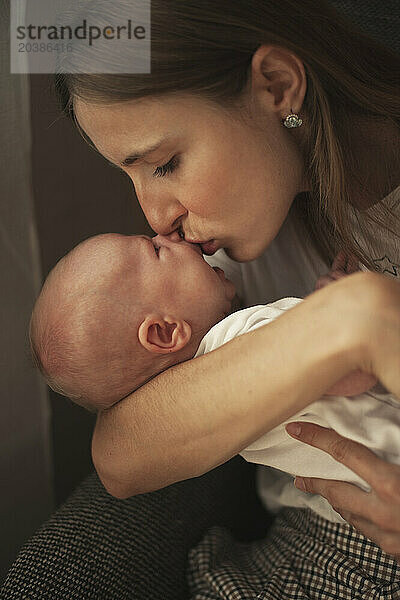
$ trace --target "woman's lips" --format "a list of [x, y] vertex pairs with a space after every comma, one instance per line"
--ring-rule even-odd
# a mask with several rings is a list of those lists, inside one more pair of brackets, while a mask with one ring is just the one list
[[187, 242], [198, 244], [201, 248], [202, 253], [206, 255], [211, 255], [215, 253], [219, 247], [217, 242], [215, 240], [211, 240], [202, 242], [203, 241], [192, 240], [185, 238]]
[[210, 241], [203, 243], [200, 244], [203, 253], [207, 255], [213, 255], [218, 249], [218, 245], [216, 241], [214, 240], [210, 240]]

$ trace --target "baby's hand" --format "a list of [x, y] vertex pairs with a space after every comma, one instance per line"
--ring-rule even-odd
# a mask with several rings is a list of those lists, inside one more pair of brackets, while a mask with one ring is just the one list
[[317, 290], [324, 287], [329, 284], [345, 276], [358, 271], [359, 269], [358, 263], [358, 259], [353, 255], [341, 251], [336, 257], [333, 262], [331, 270], [327, 274], [320, 277], [317, 281], [315, 289]]

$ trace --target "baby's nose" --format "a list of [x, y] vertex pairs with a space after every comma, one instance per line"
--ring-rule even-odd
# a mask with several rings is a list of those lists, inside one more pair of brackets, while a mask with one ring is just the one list
[[165, 236], [157, 235], [154, 239], [158, 241], [167, 240], [171, 242], [181, 242], [182, 240], [177, 230], [176, 230]]
[[175, 230], [166, 236], [166, 238], [173, 242], [179, 242], [183, 239], [182, 238], [179, 233], [178, 230]]

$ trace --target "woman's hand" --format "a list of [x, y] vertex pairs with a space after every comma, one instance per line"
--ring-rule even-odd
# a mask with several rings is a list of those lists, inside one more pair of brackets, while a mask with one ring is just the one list
[[[334, 431], [314, 424], [301, 422], [287, 425], [285, 430], [294, 438], [324, 451], [359, 475], [371, 486], [371, 492], [366, 492], [352, 484], [336, 481], [313, 478], [296, 478], [295, 483], [299, 490], [322, 495], [342, 517], [380, 547], [384, 551], [394, 556], [400, 564], [400, 466], [385, 462], [364, 446], [341, 436]], [[297, 433], [296, 427], [301, 428]]]

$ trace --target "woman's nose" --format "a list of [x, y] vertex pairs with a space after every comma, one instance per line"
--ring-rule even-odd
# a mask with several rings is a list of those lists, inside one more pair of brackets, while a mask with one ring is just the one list
[[161, 235], [167, 235], [174, 231], [179, 227], [180, 221], [187, 211], [174, 196], [152, 196], [149, 194], [137, 194], [138, 200], [141, 206], [145, 216], [149, 224], [155, 232]]

